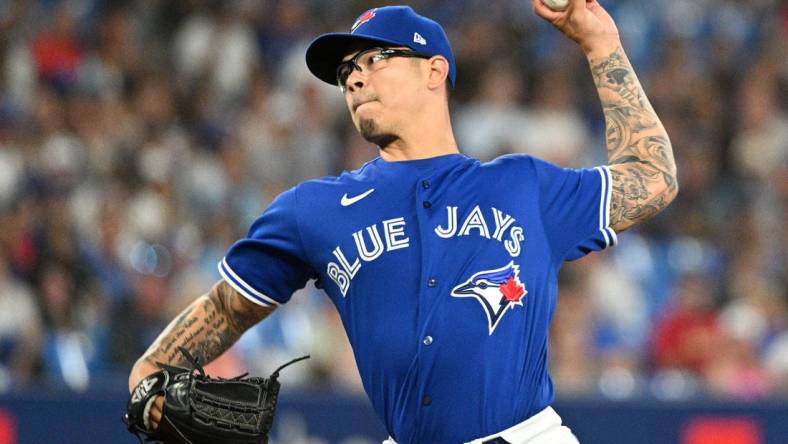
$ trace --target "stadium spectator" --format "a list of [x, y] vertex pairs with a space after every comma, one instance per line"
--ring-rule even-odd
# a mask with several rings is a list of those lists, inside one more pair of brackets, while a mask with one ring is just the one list
[[[304, 179], [359, 167], [376, 153], [348, 124], [339, 92], [310, 78], [303, 62], [304, 48], [310, 37], [353, 21], [349, 15], [379, 2], [247, 1], [152, 2], [140, 0], [29, 1], [0, 3], [0, 370], [0, 386], [48, 379], [76, 390], [115, 384], [158, 331], [203, 288], [218, 279], [215, 262], [277, 193]], [[726, 2], [708, 11], [699, 3], [666, 0], [654, 15], [652, 1], [606, 1], [616, 18], [625, 44], [673, 141], [683, 191], [666, 214], [622, 236], [614, 250], [565, 266], [553, 331], [552, 363], [558, 394], [601, 394], [621, 398], [648, 392], [676, 392], [678, 372], [700, 392], [745, 399], [788, 394], [788, 223], [788, 48], [788, 4], [774, 0]], [[575, 70], [586, 68], [581, 54], [562, 46], [560, 37], [519, 1], [420, 0], [412, 6], [445, 22], [456, 48], [459, 81], [452, 95], [460, 145], [466, 153], [486, 159], [508, 152], [527, 152], [571, 167], [595, 165], [604, 155], [604, 127], [593, 86]], [[246, 336], [216, 370], [231, 375], [241, 368], [265, 374], [259, 356], [293, 356], [307, 350], [321, 356], [286, 376], [294, 383], [361, 389], [334, 308], [311, 286], [281, 312]]]

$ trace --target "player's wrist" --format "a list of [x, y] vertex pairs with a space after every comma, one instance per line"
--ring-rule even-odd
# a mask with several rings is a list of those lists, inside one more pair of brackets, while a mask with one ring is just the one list
[[621, 42], [618, 34], [611, 35], [606, 35], [588, 39], [579, 43], [584, 53], [589, 61], [602, 58], [607, 58], [621, 46]]
[[144, 357], [136, 362], [130, 373], [128, 383], [130, 393], [136, 388], [141, 381], [152, 374], [158, 372], [159, 368]]

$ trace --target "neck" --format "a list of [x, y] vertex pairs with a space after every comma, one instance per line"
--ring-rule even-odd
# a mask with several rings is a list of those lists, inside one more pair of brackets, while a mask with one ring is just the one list
[[452, 129], [448, 109], [444, 106], [444, 110], [437, 113], [422, 112], [408, 120], [414, 124], [401, 129], [398, 133], [398, 137], [385, 146], [380, 147], [380, 155], [383, 160], [391, 162], [396, 161], [414, 160], [435, 157], [442, 155], [460, 153]]

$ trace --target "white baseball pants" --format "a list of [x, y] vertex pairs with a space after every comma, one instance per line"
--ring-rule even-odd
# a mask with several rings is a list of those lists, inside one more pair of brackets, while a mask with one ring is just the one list
[[[578, 440], [573, 434], [570, 429], [562, 424], [562, 420], [552, 407], [548, 407], [524, 421], [498, 433], [473, 440], [465, 444], [579, 444]], [[382, 444], [397, 444], [393, 439], [389, 438]]]

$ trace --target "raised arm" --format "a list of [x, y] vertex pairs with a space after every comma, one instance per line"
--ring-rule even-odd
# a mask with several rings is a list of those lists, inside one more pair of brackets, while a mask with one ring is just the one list
[[655, 215], [667, 206], [675, 197], [678, 191], [676, 168], [668, 135], [645, 94], [622, 48], [619, 44], [614, 50], [610, 48], [587, 54], [605, 115], [608, 158], [612, 177], [611, 226], [617, 231], [622, 231]]
[[[189, 364], [178, 350], [178, 346], [184, 347], [203, 363], [212, 362], [238, 340], [244, 332], [273, 312], [274, 307], [267, 308], [253, 303], [239, 293], [224, 281], [220, 281], [206, 294], [199, 297], [173, 320], [135, 364], [129, 376], [129, 390], [131, 391], [142, 379], [158, 370], [157, 362], [189, 368]], [[151, 410], [151, 421], [156, 426], [161, 413], [161, 399]]]
[[610, 223], [614, 230], [619, 232], [654, 216], [672, 202], [678, 192], [676, 169], [669, 137], [647, 97], [621, 45], [617, 28], [611, 17], [596, 0], [571, 0], [567, 10], [560, 12], [550, 10], [538, 0], [532, 0], [535, 12], [547, 20], [580, 45], [588, 59], [605, 116], [608, 157], [612, 179], [612, 189]]

